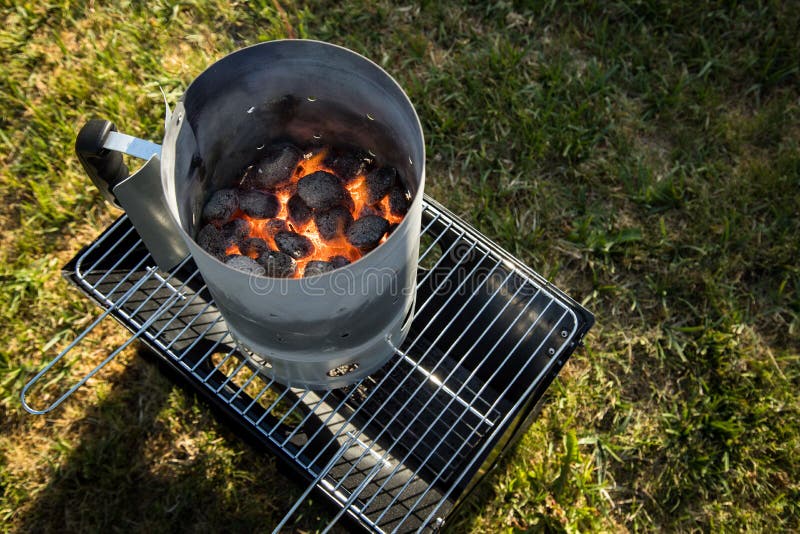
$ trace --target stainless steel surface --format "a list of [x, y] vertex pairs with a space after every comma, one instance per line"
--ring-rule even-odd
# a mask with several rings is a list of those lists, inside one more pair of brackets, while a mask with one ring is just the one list
[[[185, 242], [175, 229], [175, 225], [169, 214], [162, 191], [160, 167], [160, 158], [156, 155], [152, 155], [141, 168], [113, 188], [114, 194], [120, 205], [125, 211], [161, 270], [167, 272], [189, 255], [189, 250]], [[110, 135], [123, 135], [112, 131]], [[159, 149], [159, 145], [149, 144]]]
[[[424, 143], [418, 117], [404, 92], [389, 75], [372, 62], [344, 48], [315, 41], [289, 40], [268, 42], [242, 49], [216, 62], [192, 82], [167, 125], [162, 152], [161, 174], [167, 205], [234, 339], [245, 351], [260, 356], [251, 360], [265, 373], [286, 385], [319, 389], [338, 388], [357, 382], [382, 366], [393, 353], [392, 344], [400, 344], [406, 336], [413, 307], [425, 164]], [[357, 146], [373, 153], [399, 170], [415, 198], [404, 220], [381, 246], [345, 268], [307, 279], [268, 279], [255, 277], [228, 267], [196, 244], [193, 238], [199, 226], [198, 216], [210, 192], [230, 185], [241, 176], [244, 164], [257, 160], [264, 146], [287, 140], [302, 147], [324, 144]]]
[[[508, 431], [508, 423], [519, 414], [520, 406], [558, 370], [587, 327], [562, 294], [470, 228], [429, 201], [424, 206], [423, 245], [417, 286], [419, 298], [414, 315], [414, 329], [386, 366], [346, 390], [317, 391], [284, 387], [257, 370], [236, 348], [197, 270], [147, 274], [154, 260], [132, 235], [116, 236], [122, 221], [80, 255], [71, 276], [85, 292], [109, 309], [142, 339], [233, 412], [246, 425], [307, 473], [317, 488], [341, 505], [339, 517], [347, 513], [375, 532], [409, 531], [441, 524], [443, 509], [464, 487], [488, 452]], [[134, 285], [145, 296], [129, 297]], [[298, 501], [288, 515], [302, 506]]]
[[[113, 131], [108, 134], [103, 145], [106, 149], [124, 153], [131, 156], [147, 161], [154, 156], [160, 156], [161, 152], [161, 146], [155, 143], [134, 137], [120, 132]], [[169, 114], [167, 111], [166, 117], [168, 121]]]

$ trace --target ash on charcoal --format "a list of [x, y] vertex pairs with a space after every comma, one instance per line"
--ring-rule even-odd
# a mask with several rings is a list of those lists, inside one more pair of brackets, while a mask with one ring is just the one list
[[228, 242], [228, 244], [238, 244], [248, 236], [250, 231], [250, 223], [243, 219], [235, 219], [222, 226], [221, 231], [224, 237]]
[[308, 206], [314, 209], [325, 209], [342, 203], [349, 194], [337, 177], [334, 175], [324, 171], [317, 171], [300, 179], [297, 185], [297, 193]]
[[203, 209], [202, 218], [207, 222], [211, 222], [219, 226], [229, 222], [238, 209], [239, 205], [239, 198], [237, 192], [232, 189], [221, 189], [212, 194]]
[[389, 204], [391, 213], [396, 216], [404, 216], [408, 211], [410, 204], [410, 196], [407, 190], [396, 184], [389, 193]]
[[245, 238], [240, 242], [239, 247], [242, 254], [251, 257], [257, 258], [270, 249], [267, 244], [262, 238]]
[[389, 222], [380, 216], [368, 215], [357, 220], [351, 225], [346, 234], [349, 243], [363, 251], [368, 251], [373, 249], [379, 244], [381, 239], [389, 228]]
[[278, 213], [280, 208], [278, 198], [273, 194], [255, 190], [250, 190], [239, 193], [239, 208], [246, 214], [251, 217], [259, 219], [274, 218]]
[[329, 257], [328, 261], [336, 268], [340, 268], [350, 264], [350, 260], [345, 257], [340, 255]]
[[301, 259], [313, 253], [314, 247], [310, 239], [300, 234], [289, 231], [280, 231], [275, 236], [275, 242], [278, 249], [295, 259]]
[[336, 267], [332, 263], [325, 261], [313, 260], [315, 261], [309, 261], [306, 266], [303, 273], [303, 277], [309, 277], [318, 275], [333, 271]]
[[320, 235], [324, 240], [330, 240], [343, 235], [349, 227], [353, 220], [351, 213], [342, 206], [335, 206], [329, 209], [314, 212], [314, 220]]
[[289, 217], [293, 223], [301, 226], [306, 224], [312, 218], [312, 210], [303, 200], [299, 195], [296, 194], [291, 197], [287, 203], [287, 208]]
[[262, 189], [275, 189], [289, 182], [296, 165], [302, 157], [301, 151], [293, 145], [286, 144], [269, 147], [265, 156], [259, 162], [248, 169], [244, 182], [247, 187]]
[[296, 270], [296, 263], [294, 259], [285, 253], [278, 251], [267, 251], [260, 256], [258, 261], [264, 268], [266, 276], [284, 278], [293, 276]]
[[250, 274], [262, 276], [265, 274], [265, 269], [254, 260], [246, 256], [240, 255], [230, 255], [225, 259], [225, 264], [234, 269]]
[[196, 239], [198, 245], [210, 254], [219, 258], [224, 258], [226, 246], [223, 232], [212, 224], [206, 224], [199, 232]]
[[279, 219], [272, 219], [267, 221], [264, 227], [267, 234], [273, 237], [279, 232], [288, 230], [288, 226], [285, 220]]
[[368, 166], [372, 161], [368, 153], [361, 150], [337, 150], [330, 153], [323, 162], [330, 169], [342, 180], [346, 183], [350, 182], [365, 171]]
[[382, 167], [367, 175], [366, 180], [366, 184], [368, 195], [368, 203], [373, 204], [385, 197], [396, 183], [397, 171], [392, 167]]

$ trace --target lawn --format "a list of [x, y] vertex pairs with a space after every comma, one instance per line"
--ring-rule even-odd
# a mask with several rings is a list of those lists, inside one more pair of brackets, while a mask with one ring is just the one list
[[[378, 62], [403, 85], [420, 116], [427, 141], [428, 192], [592, 310], [598, 322], [547, 394], [547, 406], [510, 457], [449, 524], [453, 532], [800, 530], [800, 155], [800, 8], [793, 2], [692, 2], [688, 1], [584, 2], [523, 1], [490, 3], [426, 2], [405, 5], [351, 0], [296, 5], [285, 1], [3, 2], [0, 36], [0, 270], [0, 525], [8, 531], [261, 531], [273, 524], [303, 491], [278, 471], [273, 459], [257, 453], [214, 419], [205, 406], [163, 377], [135, 348], [127, 351], [56, 412], [43, 418], [25, 415], [17, 399], [25, 381], [96, 316], [97, 309], [60, 279], [60, 267], [116, 217], [87, 179], [72, 151], [76, 131], [91, 116], [107, 117], [127, 133], [159, 141], [163, 133], [162, 87], [171, 103], [208, 64], [243, 45], [284, 37], [316, 38], [346, 46]], [[110, 322], [79, 348], [57, 377], [65, 381], [89, 369], [126, 336]], [[315, 531], [332, 516], [314, 498], [297, 517], [297, 530]]]

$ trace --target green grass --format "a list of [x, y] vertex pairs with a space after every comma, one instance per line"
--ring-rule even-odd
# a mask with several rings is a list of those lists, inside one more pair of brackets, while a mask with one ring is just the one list
[[[353, 0], [296, 5], [282, 1], [283, 17], [272, 2], [161, 2], [13, 2], [4, 7], [0, 32], [0, 239], [0, 418], [0, 521], [7, 530], [261, 530], [273, 523], [301, 492], [276, 470], [273, 459], [257, 454], [216, 423], [206, 409], [174, 386], [133, 352], [124, 354], [57, 414], [47, 419], [24, 416], [16, 398], [24, 381], [58, 348], [90, 321], [95, 308], [59, 280], [59, 267], [113, 218], [71, 154], [75, 135], [83, 120], [96, 115], [111, 119], [125, 132], [158, 140], [164, 132], [159, 85], [174, 103], [188, 83], [212, 61], [244, 45], [290, 35], [327, 40], [357, 50], [383, 65], [405, 87], [423, 122], [428, 152], [428, 192], [595, 311], [598, 323], [548, 393], [548, 405], [515, 452], [450, 522], [453, 531], [800, 530], [800, 112], [800, 12], [789, 2], [512, 2], [492, 3], [428, 2], [407, 6]], [[59, 376], [76, 376], [122, 338], [118, 327], [107, 326]], [[330, 516], [326, 508], [313, 503], [299, 519], [298, 529], [315, 530]]]

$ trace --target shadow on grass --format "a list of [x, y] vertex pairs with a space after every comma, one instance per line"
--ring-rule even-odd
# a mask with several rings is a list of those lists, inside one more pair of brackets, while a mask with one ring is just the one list
[[[35, 501], [18, 520], [19, 530], [24, 532], [145, 531], [187, 531], [198, 532], [271, 530], [302, 492], [302, 484], [293, 483], [276, 468], [274, 457], [256, 451], [215, 422], [210, 410], [191, 396], [179, 393], [153, 362], [153, 356], [142, 348], [125, 370], [114, 378], [107, 395], [80, 420], [74, 423], [75, 432], [67, 438], [73, 446], [63, 462], [53, 468], [50, 483], [36, 495]], [[317, 530], [332, 516], [329, 509], [313, 502], [295, 515], [295, 529]]]

